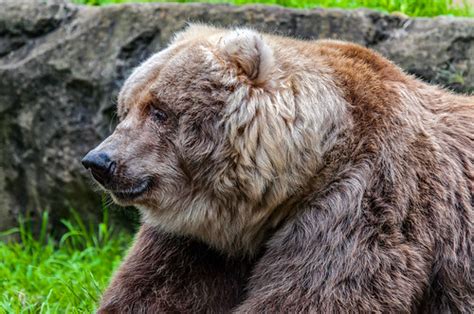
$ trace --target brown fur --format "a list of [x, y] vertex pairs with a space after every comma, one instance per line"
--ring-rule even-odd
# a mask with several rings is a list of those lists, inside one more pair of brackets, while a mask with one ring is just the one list
[[102, 301], [105, 305], [102, 312], [131, 313], [153, 313], [174, 312], [187, 313], [206, 312], [209, 308], [216, 312], [224, 312], [229, 310], [229, 305], [237, 305], [243, 298], [243, 289], [249, 274], [249, 262], [244, 258], [229, 258], [212, 250], [204, 244], [186, 238], [176, 237], [159, 233], [152, 227], [144, 225], [139, 232], [135, 243], [123, 265], [115, 275], [114, 279], [104, 296]]
[[[474, 98], [453, 94], [410, 77], [390, 62], [372, 51], [354, 44], [332, 41], [305, 42], [243, 30], [231, 31], [202, 26], [193, 26], [178, 36], [166, 51], [156, 55], [134, 73], [124, 86], [118, 103], [122, 121], [113, 135], [97, 148], [111, 154], [118, 164], [114, 185], [107, 188], [118, 203], [136, 205], [143, 211], [144, 223], [133, 247], [105, 294], [99, 312], [107, 313], [206, 312], [214, 313], [227, 312], [255, 313], [266, 312], [389, 312], [470, 313], [474, 312], [473, 257]], [[131, 201], [119, 198], [115, 191], [130, 188], [143, 176], [153, 181], [145, 193]], [[158, 123], [153, 118], [154, 107], [166, 112], [167, 119]]]

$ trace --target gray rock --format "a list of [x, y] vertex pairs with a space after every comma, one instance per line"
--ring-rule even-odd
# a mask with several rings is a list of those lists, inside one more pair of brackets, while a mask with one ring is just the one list
[[0, 0], [0, 231], [12, 225], [17, 215], [27, 210], [38, 212], [49, 208], [55, 218], [64, 217], [71, 206], [84, 215], [93, 216], [100, 212], [100, 196], [94, 190], [91, 180], [80, 164], [81, 157], [109, 133], [114, 127], [114, 105], [119, 88], [133, 67], [166, 45], [173, 33], [181, 29], [190, 21], [199, 21], [223, 26], [246, 25], [263, 31], [293, 36], [306, 39], [333, 38], [353, 41], [376, 49], [410, 72], [426, 80], [438, 83], [462, 92], [474, 91], [474, 19], [439, 18], [433, 19], [413, 19], [366, 10], [296, 10], [265, 6], [240, 6], [197, 4], [129, 4], [98, 7], [79, 6], [60, 1], [30, 1]]
[[401, 28], [396, 29], [388, 35], [388, 39], [372, 46], [377, 50], [389, 58], [407, 71], [429, 82], [440, 84], [458, 92], [474, 93], [474, 19], [470, 18], [458, 19], [440, 17], [433, 19], [419, 19], [407, 20]]

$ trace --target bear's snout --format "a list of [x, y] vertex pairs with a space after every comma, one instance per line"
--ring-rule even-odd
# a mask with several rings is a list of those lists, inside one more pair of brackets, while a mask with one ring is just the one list
[[107, 153], [99, 151], [92, 150], [83, 158], [81, 162], [86, 169], [90, 170], [92, 175], [101, 185], [105, 186], [111, 179], [115, 170], [116, 162], [112, 160]]

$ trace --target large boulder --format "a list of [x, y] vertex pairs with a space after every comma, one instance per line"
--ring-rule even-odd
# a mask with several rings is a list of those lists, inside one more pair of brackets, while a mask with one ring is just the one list
[[295, 10], [268, 6], [240, 6], [197, 4], [129, 4], [98, 7], [80, 6], [61, 1], [32, 1], [0, 0], [0, 231], [12, 225], [17, 215], [27, 210], [38, 212], [49, 208], [55, 218], [63, 217], [72, 206], [84, 215], [96, 215], [100, 210], [100, 195], [96, 193], [89, 177], [80, 164], [81, 157], [112, 131], [115, 121], [115, 100], [121, 84], [134, 67], [153, 53], [163, 48], [174, 33], [184, 27], [190, 20], [225, 26], [244, 25], [264, 31], [288, 35], [304, 39], [333, 38], [348, 40], [376, 49], [410, 72], [426, 80], [447, 86], [461, 92], [474, 92], [474, 19], [460, 18], [413, 19], [366, 10], [347, 11], [334, 9]]

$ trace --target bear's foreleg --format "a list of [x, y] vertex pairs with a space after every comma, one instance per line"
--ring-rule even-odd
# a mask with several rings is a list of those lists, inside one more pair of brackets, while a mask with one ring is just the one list
[[109, 287], [104, 294], [98, 312], [103, 313], [157, 313], [170, 312], [191, 313], [208, 312], [212, 313], [221, 312], [227, 312], [241, 301], [243, 290], [248, 273], [248, 264], [242, 260], [231, 260], [210, 249], [205, 245], [189, 239], [176, 237], [160, 233], [153, 227], [145, 225], [140, 229], [134, 244], [125, 260], [116, 273]]

